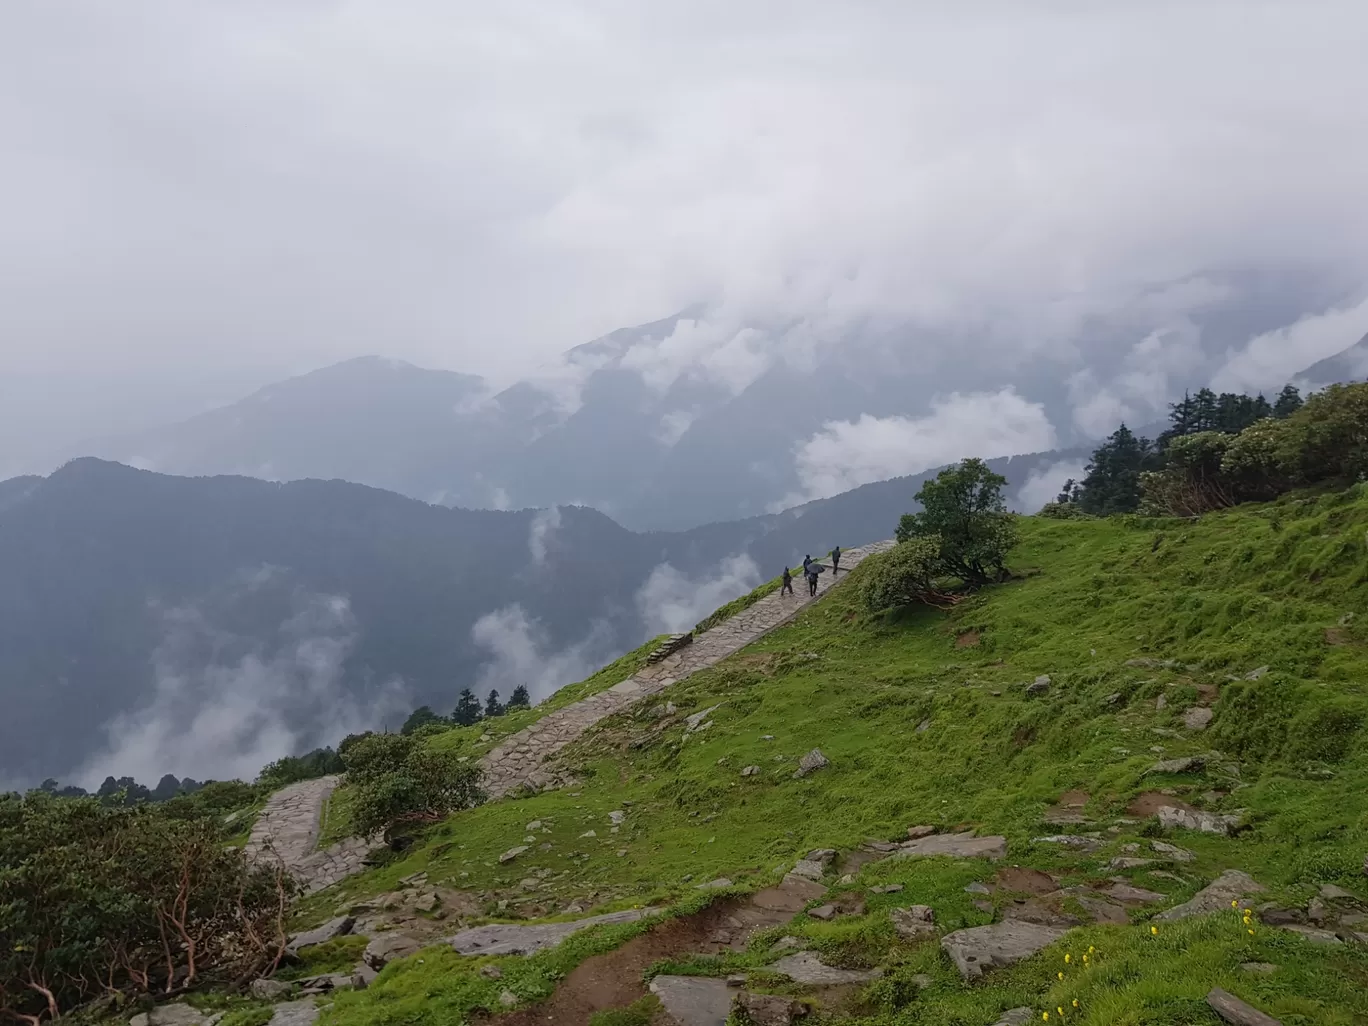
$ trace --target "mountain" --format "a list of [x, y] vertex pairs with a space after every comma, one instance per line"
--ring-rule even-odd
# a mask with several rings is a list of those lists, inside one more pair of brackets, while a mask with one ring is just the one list
[[176, 475], [243, 474], [271, 479], [341, 478], [448, 505], [495, 509], [572, 504], [593, 506], [635, 531], [674, 530], [749, 517], [971, 455], [998, 456], [1087, 444], [1110, 431], [1118, 418], [1144, 422], [1166, 415], [1166, 402], [1208, 382], [1218, 366], [1252, 337], [1327, 307], [1337, 295], [1306, 281], [1247, 272], [1212, 275], [1155, 288], [1127, 307], [1083, 318], [1087, 345], [1052, 345], [1047, 327], [985, 324], [973, 329], [932, 328], [829, 314], [788, 320], [741, 319], [700, 306], [584, 344], [507, 389], [491, 395], [479, 378], [369, 357], [275, 384], [231, 406], [133, 437], [94, 440], [76, 451]]
[[1358, 342], [1339, 353], [1313, 364], [1299, 374], [1298, 378], [1307, 382], [1315, 388], [1329, 384], [1364, 380], [1368, 375], [1368, 334]]
[[[657, 632], [686, 629], [711, 610], [811, 554], [888, 537], [926, 475], [881, 482], [787, 511], [680, 532], [632, 533], [597, 511], [579, 507], [503, 512], [447, 508], [346, 481], [304, 480], [281, 484], [237, 476], [176, 478], [85, 457], [48, 476], [0, 481], [0, 696], [9, 713], [0, 723], [0, 780], [70, 779], [95, 765], [142, 778], [250, 774], [269, 758], [336, 740], [351, 729], [397, 722], [418, 703], [449, 710], [461, 688], [530, 686], [536, 699]], [[1013, 494], [1037, 473], [1057, 466], [1056, 453], [994, 462], [1009, 478]]]

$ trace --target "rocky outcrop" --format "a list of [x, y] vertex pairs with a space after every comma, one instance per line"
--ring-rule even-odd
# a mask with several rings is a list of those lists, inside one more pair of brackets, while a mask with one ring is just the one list
[[1017, 920], [1009, 920], [995, 924], [958, 930], [941, 937], [942, 947], [955, 964], [964, 979], [971, 980], [978, 978], [988, 969], [1008, 966], [1031, 956], [1063, 936], [1066, 929]]
[[1238, 870], [1227, 870], [1209, 885], [1201, 890], [1189, 901], [1159, 913], [1155, 919], [1167, 921], [1179, 920], [1193, 916], [1229, 909], [1231, 901], [1238, 901], [1248, 895], [1263, 892], [1264, 888], [1246, 874]]
[[648, 909], [625, 910], [568, 922], [529, 924], [489, 924], [465, 930], [444, 940], [461, 955], [529, 955], [554, 946], [572, 934], [600, 924], [627, 923], [658, 914], [660, 909]]

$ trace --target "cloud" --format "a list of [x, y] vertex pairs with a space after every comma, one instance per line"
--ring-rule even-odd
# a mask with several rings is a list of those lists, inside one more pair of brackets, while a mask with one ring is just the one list
[[559, 506], [553, 506], [546, 509], [537, 511], [532, 518], [529, 530], [528, 548], [534, 565], [541, 566], [545, 561], [552, 536], [561, 526], [561, 515]]
[[695, 408], [688, 410], [677, 410], [666, 413], [662, 416], [659, 427], [655, 435], [658, 441], [668, 447], [674, 446], [686, 432], [701, 412]]
[[1013, 498], [1009, 502], [1009, 507], [1018, 513], [1035, 514], [1046, 504], [1055, 500], [1067, 480], [1082, 481], [1086, 473], [1086, 460], [1061, 460], [1032, 472]]
[[1050, 450], [1056, 443], [1056, 434], [1041, 404], [1026, 401], [1010, 388], [994, 393], [953, 394], [933, 399], [929, 413], [921, 418], [861, 416], [857, 421], [833, 421], [795, 449], [795, 466], [805, 492], [797, 501], [831, 496], [863, 484], [916, 473], [971, 456], [989, 458]]
[[690, 631], [696, 623], [722, 605], [753, 590], [762, 580], [758, 567], [748, 555], [738, 554], [723, 559], [714, 568], [696, 576], [689, 576], [667, 563], [657, 565], [636, 594], [636, 604], [649, 635]]
[[1204, 360], [1198, 327], [1186, 317], [1179, 317], [1162, 329], [1154, 329], [1124, 352], [1119, 368], [1104, 382], [1095, 371], [1085, 369], [1070, 376], [1068, 383], [1074, 423], [1085, 436], [1094, 439], [1110, 434], [1122, 421], [1138, 428], [1141, 423], [1166, 417], [1168, 400], [1203, 367]]
[[347, 684], [346, 667], [358, 629], [346, 597], [300, 591], [289, 596], [290, 614], [263, 640], [239, 634], [222, 624], [233, 621], [233, 610], [267, 599], [269, 588], [289, 589], [281, 571], [266, 567], [241, 575], [231, 595], [206, 604], [164, 609], [165, 636], [152, 657], [156, 695], [143, 707], [109, 722], [105, 749], [68, 776], [93, 789], [107, 776], [132, 776], [143, 782], [154, 782], [166, 773], [203, 779], [252, 779], [271, 760], [336, 743], [348, 733], [378, 727], [388, 717], [395, 724], [412, 705], [400, 681], [390, 681], [364, 695]]
[[1249, 392], [1275, 392], [1306, 368], [1351, 346], [1368, 333], [1368, 297], [1355, 304], [1302, 318], [1292, 325], [1254, 337], [1241, 349], [1229, 351], [1224, 363], [1213, 378], [1212, 387], [1218, 391]]
[[497, 690], [506, 699], [519, 684], [527, 687], [534, 701], [540, 701], [561, 687], [588, 677], [613, 657], [614, 649], [611, 630], [605, 622], [596, 622], [586, 637], [559, 650], [554, 650], [548, 634], [539, 622], [529, 617], [520, 604], [513, 604], [482, 616], [473, 626], [471, 635], [476, 644], [488, 653], [489, 659], [481, 666], [476, 686], [481, 697], [491, 689]]

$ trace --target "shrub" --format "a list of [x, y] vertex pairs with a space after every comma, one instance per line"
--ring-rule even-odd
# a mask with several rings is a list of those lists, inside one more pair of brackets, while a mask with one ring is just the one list
[[981, 459], [967, 459], [959, 464], [940, 472], [934, 481], [927, 482], [914, 497], [924, 506], [921, 513], [903, 515], [897, 529], [897, 540], [902, 543], [915, 538], [937, 540], [940, 568], [972, 585], [982, 584], [1005, 576], [1005, 555], [1015, 545], [1017, 536], [1013, 515], [1007, 511], [1002, 495], [1005, 478], [991, 471]]
[[36, 791], [25, 796], [0, 796], [0, 1018], [37, 1023], [111, 991], [128, 995], [172, 992], [200, 983], [233, 983], [275, 965], [285, 950], [284, 918], [292, 887], [281, 871], [249, 867], [241, 850], [224, 847], [224, 836], [215, 819], [169, 816], [162, 805], [110, 806], [91, 798], [57, 798]]
[[387, 734], [369, 734], [349, 746], [344, 757], [344, 764], [350, 783], [365, 784], [389, 774], [397, 773], [404, 768], [411, 752], [415, 749], [417, 742], [411, 735]]
[[276, 789], [303, 780], [317, 778], [328, 774], [342, 772], [344, 765], [339, 755], [330, 748], [320, 748], [301, 756], [287, 756], [268, 765], [262, 770], [258, 778], [258, 783]]
[[[387, 839], [398, 824], [436, 821], [454, 812], [479, 804], [486, 797], [480, 787], [482, 773], [476, 765], [461, 762], [455, 752], [434, 750], [410, 744], [406, 748], [391, 745], [383, 756], [368, 764], [362, 777], [352, 779], [357, 784], [353, 810], [353, 824], [364, 837], [383, 831]], [[392, 757], [402, 749], [405, 753], [402, 762], [393, 769], [379, 770], [380, 765], [389, 765]], [[403, 737], [399, 735], [381, 735], [377, 737]]]
[[1227, 478], [1222, 475], [1222, 460], [1231, 444], [1233, 436], [1217, 431], [1205, 431], [1172, 438], [1165, 452], [1168, 464], [1160, 471], [1142, 472], [1140, 480], [1144, 496], [1138, 511], [1145, 515], [1193, 516], [1232, 505], [1238, 500]]
[[926, 602], [938, 602], [944, 598], [934, 587], [935, 577], [940, 564], [940, 542], [934, 538], [918, 538], [899, 543], [890, 551], [868, 558], [862, 572], [860, 595], [866, 608], [876, 612], [891, 608]]
[[1034, 515], [1050, 519], [1073, 520], [1088, 520], [1095, 519], [1092, 515], [1083, 510], [1078, 503], [1072, 501], [1068, 502], [1049, 502]]

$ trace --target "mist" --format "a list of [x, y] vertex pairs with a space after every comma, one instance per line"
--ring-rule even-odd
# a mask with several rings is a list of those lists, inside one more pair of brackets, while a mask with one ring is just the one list
[[473, 624], [471, 635], [476, 644], [488, 654], [477, 678], [477, 693], [482, 699], [489, 690], [497, 690], [505, 701], [517, 686], [526, 686], [534, 703], [542, 700], [564, 685], [585, 679], [617, 655], [610, 625], [601, 621], [595, 623], [585, 637], [557, 650], [545, 628], [519, 605], [515, 604], [487, 613]]
[[680, 633], [692, 630], [695, 624], [726, 603], [752, 590], [763, 581], [758, 567], [749, 555], [737, 554], [723, 559], [712, 568], [691, 576], [666, 563], [656, 566], [636, 594], [636, 604], [649, 636], [665, 633]]

